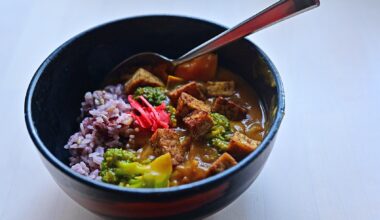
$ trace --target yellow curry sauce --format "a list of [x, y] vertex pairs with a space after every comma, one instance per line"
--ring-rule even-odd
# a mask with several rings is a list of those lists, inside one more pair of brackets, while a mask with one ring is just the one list
[[[257, 94], [248, 83], [239, 76], [224, 68], [219, 68], [217, 72], [216, 81], [232, 80], [236, 83], [235, 94], [229, 98], [235, 101], [248, 110], [246, 117], [240, 121], [231, 121], [231, 125], [235, 130], [243, 133], [255, 140], [262, 141], [264, 135], [265, 115], [263, 106]], [[211, 165], [220, 155], [216, 149], [208, 146], [206, 140], [193, 141], [189, 145], [186, 155], [186, 161], [175, 167], [170, 179], [170, 186], [180, 185], [196, 181], [205, 178], [207, 170]], [[143, 160], [154, 157], [153, 149], [149, 142], [149, 138], [152, 136], [152, 132], [147, 131], [136, 134], [135, 141], [136, 146], [144, 146], [139, 151], [138, 149], [140, 159]], [[181, 134], [181, 141], [190, 141], [188, 132], [184, 128], [177, 127], [176, 131]], [[207, 103], [211, 104], [215, 98], [208, 98]]]
[[246, 80], [226, 69], [217, 66], [217, 54], [206, 54], [173, 68], [162, 64], [138, 67], [134, 72], [127, 71], [122, 78], [123, 84], [112, 85], [102, 90], [86, 93], [81, 111], [83, 116], [79, 131], [71, 136], [65, 148], [69, 150], [71, 155], [69, 159], [71, 168], [82, 175], [108, 183], [131, 188], [155, 188], [175, 186], [185, 184], [210, 177], [234, 166], [258, 147], [265, 134], [266, 117], [262, 103], [252, 87]]

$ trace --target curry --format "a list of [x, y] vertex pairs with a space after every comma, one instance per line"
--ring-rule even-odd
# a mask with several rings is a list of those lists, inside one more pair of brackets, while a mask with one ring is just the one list
[[[207, 54], [179, 66], [175, 70], [153, 67], [139, 67], [133, 74], [128, 76], [122, 87], [122, 93], [115, 96], [118, 101], [117, 105], [111, 106], [112, 98], [104, 98], [96, 105], [95, 92], [89, 100], [94, 102], [87, 109], [82, 107], [84, 120], [80, 126], [90, 129], [72, 136], [67, 147], [72, 154], [70, 166], [75, 170], [80, 173], [101, 181], [125, 187], [138, 188], [152, 188], [176, 186], [193, 182], [215, 175], [232, 167], [256, 149], [264, 137], [265, 114], [263, 106], [258, 96], [252, 88], [244, 79], [226, 69], [217, 66], [217, 54]], [[89, 134], [96, 137], [96, 141], [92, 138], [83, 149], [75, 142], [80, 135], [85, 139], [90, 137]], [[118, 130], [116, 134], [108, 128], [111, 124]], [[98, 160], [94, 160], [90, 155], [97, 152]], [[96, 114], [100, 108], [104, 111], [103, 115]], [[83, 153], [86, 146], [90, 153]], [[91, 122], [84, 126], [85, 119]], [[115, 145], [109, 144], [111, 139]], [[115, 115], [109, 117], [110, 112]]]

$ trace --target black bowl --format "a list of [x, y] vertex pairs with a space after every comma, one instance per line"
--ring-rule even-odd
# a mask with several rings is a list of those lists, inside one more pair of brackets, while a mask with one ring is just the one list
[[105, 216], [139, 219], [153, 219], [162, 218], [183, 219], [204, 217], [216, 212], [229, 204], [246, 190], [259, 174], [272, 149], [277, 131], [284, 115], [284, 91], [278, 72], [267, 56], [257, 46], [245, 39], [236, 42], [217, 51], [221, 65], [240, 75], [251, 84], [261, 98], [266, 109], [268, 118], [266, 136], [261, 145], [252, 153], [231, 169], [206, 179], [189, 184], [170, 188], [154, 189], [129, 189], [91, 180], [72, 171], [68, 166], [68, 152], [63, 147], [71, 134], [78, 130], [77, 118], [80, 113], [80, 103], [86, 91], [91, 91], [99, 88], [106, 73], [124, 59], [136, 53], [149, 51], [159, 53], [171, 58], [175, 58], [226, 29], [222, 26], [198, 19], [174, 16], [145, 16], [125, 19], [105, 24], [84, 32], [74, 37], [55, 50], [42, 64], [34, 75], [27, 92], [25, 106], [25, 117], [29, 133], [38, 150], [45, 165], [57, 183], [71, 198], [90, 211]]

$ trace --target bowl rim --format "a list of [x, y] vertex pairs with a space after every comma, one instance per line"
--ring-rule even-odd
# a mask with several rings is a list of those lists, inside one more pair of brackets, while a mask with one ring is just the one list
[[249, 44], [253, 49], [257, 50], [262, 58], [268, 66], [274, 78], [276, 85], [277, 98], [278, 106], [273, 123], [264, 139], [257, 149], [242, 160], [238, 164], [227, 170], [216, 175], [194, 182], [178, 186], [163, 188], [128, 188], [93, 180], [85, 176], [79, 174], [74, 171], [66, 164], [62, 162], [51, 153], [40, 138], [33, 121], [32, 112], [32, 99], [37, 84], [46, 67], [69, 45], [73, 42], [87, 34], [98, 30], [108, 26], [113, 25], [131, 20], [159, 18], [178, 19], [187, 20], [222, 29], [226, 29], [226, 27], [215, 22], [189, 16], [158, 14], [156, 15], [150, 15], [136, 16], [118, 19], [101, 24], [84, 31], [72, 37], [57, 48], [45, 59], [34, 74], [28, 87], [25, 99], [24, 110], [24, 114], [28, 132], [34, 144], [42, 156], [57, 169], [72, 179], [93, 188], [103, 191], [110, 191], [122, 193], [130, 193], [138, 195], [145, 194], [157, 194], [189, 191], [195, 188], [200, 188], [211, 184], [215, 184], [219, 181], [233, 175], [239, 170], [245, 167], [256, 159], [268, 146], [275, 136], [279, 128], [285, 113], [285, 97], [284, 90], [280, 75], [273, 63], [265, 53], [257, 46], [247, 38], [241, 39]]

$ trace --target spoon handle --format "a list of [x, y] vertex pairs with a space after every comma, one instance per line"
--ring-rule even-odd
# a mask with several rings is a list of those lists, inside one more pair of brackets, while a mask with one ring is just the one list
[[319, 6], [320, 4], [319, 0], [280, 0], [280, 1], [272, 5], [255, 15], [246, 20], [234, 27], [225, 31], [188, 52], [182, 56], [178, 59], [174, 61], [174, 65], [177, 65], [202, 55], [213, 51], [229, 43], [234, 41], [265, 28], [276, 23], [303, 12], [308, 10]]

